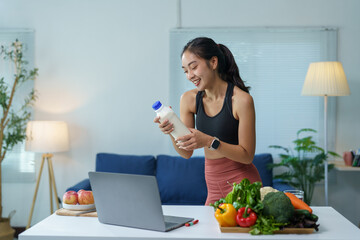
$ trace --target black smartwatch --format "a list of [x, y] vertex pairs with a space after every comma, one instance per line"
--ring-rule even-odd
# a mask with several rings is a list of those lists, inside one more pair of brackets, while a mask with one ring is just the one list
[[219, 147], [220, 143], [220, 140], [216, 137], [215, 136], [209, 148], [211, 150], [215, 150]]

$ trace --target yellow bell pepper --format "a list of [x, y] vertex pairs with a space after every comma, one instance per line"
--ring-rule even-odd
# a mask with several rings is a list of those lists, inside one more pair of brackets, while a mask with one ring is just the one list
[[220, 205], [216, 211], [215, 212], [215, 217], [216, 219], [219, 223], [221, 227], [233, 227], [237, 226], [236, 218], [237, 214], [237, 212], [233, 205], [231, 204], [225, 204], [227, 203]]

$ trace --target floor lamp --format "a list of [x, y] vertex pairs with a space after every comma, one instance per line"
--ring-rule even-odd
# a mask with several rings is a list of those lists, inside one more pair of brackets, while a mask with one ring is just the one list
[[39, 153], [43, 153], [42, 158], [41, 164], [37, 179], [36, 184], [35, 190], [28, 222], [26, 229], [30, 227], [33, 212], [43, 168], [44, 166], [44, 162], [47, 161], [49, 180], [50, 204], [50, 209], [51, 215], [53, 212], [53, 193], [54, 195], [57, 208], [59, 210], [59, 204], [56, 186], [52, 161], [53, 153], [58, 152], [63, 152], [69, 150], [69, 141], [67, 123], [60, 121], [31, 121], [27, 124], [26, 133], [26, 142], [25, 147], [26, 151], [30, 151]]
[[[350, 91], [342, 65], [340, 62], [315, 62], [310, 64], [308, 70], [303, 87], [301, 95], [320, 96], [324, 96], [324, 152], [326, 156], [328, 152], [327, 145], [327, 114], [328, 96], [343, 96], [350, 95]], [[324, 165], [325, 197], [325, 205], [328, 206], [328, 162], [326, 158]]]

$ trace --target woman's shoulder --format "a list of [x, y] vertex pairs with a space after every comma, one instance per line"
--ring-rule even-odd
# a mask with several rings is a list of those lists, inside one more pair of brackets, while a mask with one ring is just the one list
[[239, 87], [235, 86], [234, 87], [233, 95], [232, 99], [233, 107], [238, 113], [241, 113], [237, 111], [245, 110], [246, 111], [254, 108], [254, 104], [253, 97], [248, 93], [242, 90]]
[[183, 108], [188, 110], [189, 112], [194, 113], [195, 113], [196, 109], [196, 96], [198, 92], [198, 90], [197, 89], [194, 89], [187, 91], [182, 94], [180, 101], [180, 105], [184, 107]]
[[196, 89], [192, 89], [190, 90], [189, 90], [183, 93], [181, 97], [181, 100], [188, 101], [192, 101], [197, 98], [196, 97], [196, 96], [198, 92], [198, 90]]
[[243, 90], [236, 86], [234, 86], [233, 95], [233, 100], [237, 102], [235, 103], [242, 104], [253, 104], [253, 99], [251, 95]]

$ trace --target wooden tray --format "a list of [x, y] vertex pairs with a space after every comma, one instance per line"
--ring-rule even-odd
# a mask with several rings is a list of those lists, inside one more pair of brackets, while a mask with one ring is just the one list
[[[313, 228], [284, 228], [283, 230], [275, 231], [274, 234], [309, 234], [313, 233], [315, 229]], [[248, 233], [251, 229], [252, 228], [234, 227], [220, 227], [221, 232], [226, 233]]]
[[97, 212], [94, 212], [79, 214], [80, 213], [83, 211], [76, 211], [62, 208], [55, 211], [57, 212], [54, 212], [58, 215], [67, 216], [72, 216], [89, 217], [97, 217]]

